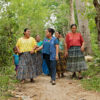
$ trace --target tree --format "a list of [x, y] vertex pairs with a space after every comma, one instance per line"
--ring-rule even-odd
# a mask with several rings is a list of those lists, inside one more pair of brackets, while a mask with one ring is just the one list
[[57, 31], [60, 31], [64, 36], [69, 29], [70, 23], [70, 9], [69, 11], [70, 7], [70, 3], [69, 0], [56, 0], [54, 1], [58, 3], [58, 5], [57, 5], [55, 10], [54, 13], [57, 19], [56, 20], [54, 24], [55, 27]]
[[35, 36], [36, 34], [40, 34], [42, 37], [43, 38], [45, 34], [44, 32], [45, 28], [46, 18], [48, 17], [49, 9], [48, 11], [48, 6], [46, 5], [44, 5], [44, 0], [30, 0], [30, 2], [26, 0], [5, 0], [1, 2], [0, 3], [0, 9], [1, 7], [0, 14], [0, 44], [1, 42], [0, 47], [0, 66], [4, 66], [12, 63], [11, 60], [12, 59], [13, 47], [15, 46], [16, 42], [16, 41], [19, 37], [23, 36], [23, 32], [24, 28], [29, 27], [27, 28], [31, 29], [32, 36]]
[[95, 20], [98, 32], [98, 44], [100, 48], [100, 1], [98, 0], [93, 0], [93, 3], [95, 7], [97, 12], [96, 15]]
[[75, 24], [75, 20], [74, 13], [74, 9], [73, 2], [74, 4], [73, 0], [70, 0], [70, 25]]
[[82, 34], [85, 41], [85, 50], [87, 54], [91, 54], [92, 53], [91, 42], [90, 35], [90, 31], [88, 27], [88, 19], [86, 17], [85, 7], [85, 3], [83, 1], [79, 0], [75, 0], [76, 4], [77, 16], [78, 18], [79, 30]]

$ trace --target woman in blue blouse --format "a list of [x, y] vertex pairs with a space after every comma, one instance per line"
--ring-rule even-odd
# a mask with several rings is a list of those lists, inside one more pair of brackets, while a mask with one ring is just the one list
[[46, 31], [46, 37], [43, 42], [43, 46], [40, 46], [42, 47], [38, 49], [44, 48], [43, 49], [43, 57], [45, 60], [47, 64], [51, 78], [51, 81], [50, 81], [52, 84], [53, 85], [57, 84], [55, 83], [56, 77], [56, 60], [58, 60], [58, 54], [59, 44], [58, 46], [59, 43], [57, 39], [58, 38], [53, 37], [54, 31], [55, 33], [54, 29], [50, 28], [49, 27]]

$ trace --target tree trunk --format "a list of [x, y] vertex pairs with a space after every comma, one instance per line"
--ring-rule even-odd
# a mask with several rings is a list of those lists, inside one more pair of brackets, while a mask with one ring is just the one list
[[96, 15], [95, 20], [98, 32], [98, 44], [100, 49], [100, 4], [98, 0], [93, 0], [93, 3], [95, 7], [97, 12]]
[[85, 48], [86, 54], [91, 54], [92, 53], [91, 44], [90, 35], [90, 31], [88, 27], [88, 19], [86, 18], [85, 11], [85, 3], [80, 0], [75, 0], [76, 4], [77, 15], [78, 19], [79, 26], [79, 30], [81, 33], [84, 39], [85, 43]]
[[75, 20], [74, 13], [73, 0], [70, 0], [70, 25], [75, 24]]

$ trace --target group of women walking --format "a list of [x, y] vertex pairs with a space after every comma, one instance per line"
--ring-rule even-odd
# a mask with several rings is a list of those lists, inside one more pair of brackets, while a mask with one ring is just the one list
[[[17, 79], [21, 81], [23, 84], [26, 79], [30, 79], [31, 82], [34, 82], [34, 78], [42, 74], [42, 73], [44, 69], [48, 71], [47, 73], [51, 78], [50, 82], [54, 85], [56, 84], [56, 73], [57, 71], [58, 78], [63, 77], [64, 77], [64, 73], [66, 70], [72, 72], [73, 72], [72, 77], [77, 77], [76, 72], [78, 72], [78, 79], [82, 79], [81, 72], [82, 70], [86, 70], [87, 68], [83, 53], [84, 49], [84, 41], [81, 35], [81, 34], [76, 32], [77, 28], [76, 24], [72, 24], [71, 27], [72, 32], [68, 33], [65, 37], [59, 32], [54, 32], [56, 31], [54, 29], [50, 28], [47, 29], [46, 32], [44, 40], [42, 42], [39, 35], [36, 35], [35, 38], [31, 37], [30, 36], [30, 31], [28, 28], [24, 29], [24, 36], [18, 39], [16, 46], [17, 50], [17, 52], [19, 55], [19, 61], [17, 75]], [[45, 67], [44, 67], [46, 64], [47, 68]], [[44, 68], [42, 68], [42, 64], [43, 66]], [[55, 36], [53, 36], [54, 34], [55, 33]]]

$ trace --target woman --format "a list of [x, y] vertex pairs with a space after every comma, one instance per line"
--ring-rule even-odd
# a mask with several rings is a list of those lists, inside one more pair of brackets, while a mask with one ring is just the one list
[[57, 84], [55, 83], [56, 77], [56, 60], [58, 60], [58, 50], [59, 46], [58, 43], [59, 45], [57, 38], [53, 37], [54, 31], [55, 33], [54, 29], [50, 28], [49, 27], [46, 31], [46, 37], [43, 42], [43, 46], [40, 48], [43, 48], [43, 57], [45, 60], [47, 64], [49, 71], [49, 73], [51, 77], [51, 81], [50, 81], [52, 84], [53, 85]]
[[48, 34], [50, 41], [50, 73], [52, 85], [53, 85], [57, 84], [55, 83], [56, 77], [56, 62], [59, 58], [58, 55], [59, 47], [59, 43], [57, 39], [58, 38], [53, 37], [54, 31], [55, 33], [54, 29], [50, 28], [48, 28], [46, 32]]
[[34, 38], [30, 37], [30, 30], [27, 28], [25, 28], [24, 31], [24, 37], [19, 38], [19, 40], [18, 40], [16, 45], [18, 53], [19, 53], [19, 65], [17, 77], [18, 80], [21, 80], [22, 83], [24, 83], [25, 79], [30, 79], [31, 82], [35, 81], [32, 79], [36, 76], [36, 72], [35, 59], [34, 51], [35, 49], [37, 44]]
[[64, 73], [66, 70], [66, 60], [64, 56], [64, 39], [62, 35], [62, 34], [59, 33], [61, 32], [56, 32], [55, 36], [56, 36], [59, 41], [59, 60], [57, 62], [57, 67], [56, 65], [57, 70], [58, 78], [63, 77], [64, 77]]
[[80, 79], [82, 79], [81, 71], [88, 69], [87, 68], [87, 67], [84, 57], [83, 53], [84, 51], [84, 42], [83, 38], [80, 33], [78, 33], [76, 32], [77, 28], [77, 25], [76, 24], [72, 24], [71, 27], [72, 32], [67, 34], [65, 38], [65, 43], [66, 41], [65, 45], [68, 46], [64, 49], [66, 49], [65, 52], [65, 56], [67, 56], [67, 70], [71, 72], [73, 72], [72, 78], [76, 77], [76, 72], [80, 73], [78, 75], [79, 80]]
[[[43, 59], [43, 57], [42, 57], [42, 70], [44, 74], [48, 75], [49, 74], [48, 68], [45, 59]], [[43, 41], [40, 41], [40, 36], [39, 35], [36, 35], [37, 46], [38, 45], [38, 47], [41, 47], [43, 45]], [[42, 53], [42, 50], [39, 51], [39, 53]], [[40, 64], [39, 66], [41, 66], [41, 63], [37, 63]], [[43, 54], [42, 55], [43, 56]], [[41, 62], [40, 60], [39, 60]], [[41, 58], [40, 58], [41, 59]]]
[[[42, 73], [42, 51], [41, 50], [37, 52], [36, 55], [36, 75], [41, 75]], [[43, 42], [44, 41], [41, 41], [40, 35], [36, 35], [35, 38], [35, 39], [37, 43], [37, 48], [41, 46], [42, 46]]]
[[50, 65], [50, 42], [49, 35], [47, 33], [46, 36], [43, 41], [43, 45], [39, 48], [36, 50], [39, 51], [42, 49], [43, 57], [43, 71], [44, 73], [49, 75]]

